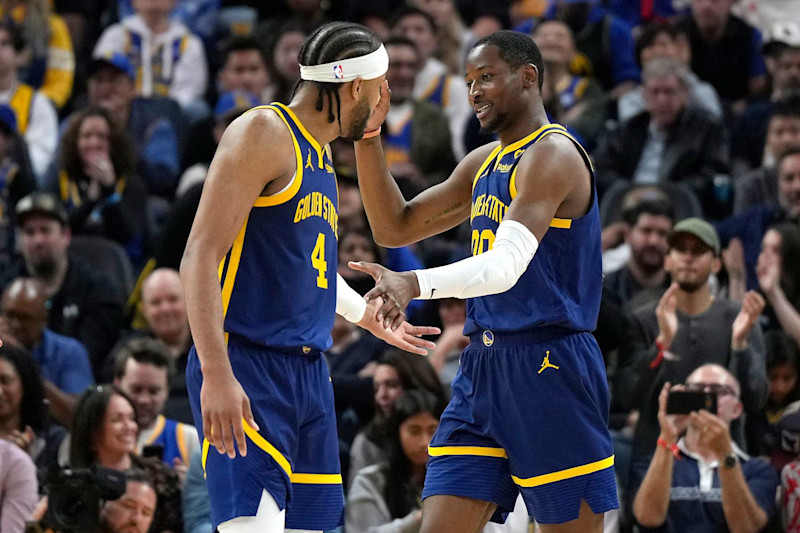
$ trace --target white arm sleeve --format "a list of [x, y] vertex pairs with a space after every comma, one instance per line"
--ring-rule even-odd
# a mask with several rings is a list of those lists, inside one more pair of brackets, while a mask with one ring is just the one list
[[363, 297], [350, 287], [339, 273], [337, 274], [336, 313], [353, 323], [359, 322], [363, 317], [366, 310], [367, 304]]
[[463, 299], [501, 293], [511, 289], [526, 270], [538, 247], [538, 241], [531, 231], [521, 223], [511, 220], [504, 220], [498, 228], [492, 249], [482, 254], [465, 259], [452, 264], [430, 269], [414, 271], [418, 279], [421, 294], [417, 299], [459, 298]]

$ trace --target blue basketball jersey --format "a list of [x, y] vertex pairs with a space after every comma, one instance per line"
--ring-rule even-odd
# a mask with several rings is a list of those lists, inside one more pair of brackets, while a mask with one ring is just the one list
[[516, 194], [516, 166], [525, 150], [548, 134], [560, 134], [569, 138], [576, 146], [592, 174], [593, 195], [591, 208], [584, 216], [576, 219], [553, 218], [549, 228], [529, 266], [514, 287], [504, 293], [469, 299], [467, 303], [467, 319], [464, 330], [465, 335], [483, 329], [502, 331], [513, 331], [544, 326], [559, 326], [576, 331], [591, 331], [595, 329], [599, 308], [602, 284], [601, 245], [601, 228], [594, 184], [593, 170], [588, 156], [581, 146], [561, 125], [548, 124], [520, 140], [504, 148], [499, 146], [487, 157], [474, 178], [470, 220], [472, 229], [471, 239], [472, 255], [478, 255], [492, 248], [497, 229]]
[[174, 420], [165, 418], [163, 415], [159, 415], [156, 422], [156, 427], [145, 445], [159, 445], [163, 446], [163, 455], [161, 458], [168, 466], [172, 467], [175, 458], [180, 458], [185, 464], [189, 465], [190, 459], [187, 444], [184, 439], [183, 424]]
[[[296, 161], [296, 176], [285, 189], [271, 196], [262, 196], [257, 199], [227, 255], [220, 264], [225, 331], [245, 338], [257, 344], [273, 347], [301, 347], [305, 350], [326, 350], [331, 344], [330, 334], [335, 317], [338, 225], [338, 189], [330, 155], [308, 132], [292, 111], [282, 104], [276, 103], [258, 109], [268, 109], [278, 114], [291, 133]], [[270, 146], [253, 146], [252, 150], [272, 150]]]

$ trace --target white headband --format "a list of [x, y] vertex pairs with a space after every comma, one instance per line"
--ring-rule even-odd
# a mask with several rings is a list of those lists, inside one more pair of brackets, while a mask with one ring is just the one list
[[301, 80], [335, 83], [346, 83], [359, 78], [370, 80], [380, 77], [387, 72], [389, 63], [388, 55], [383, 44], [377, 50], [366, 55], [318, 65], [308, 66], [300, 65]]

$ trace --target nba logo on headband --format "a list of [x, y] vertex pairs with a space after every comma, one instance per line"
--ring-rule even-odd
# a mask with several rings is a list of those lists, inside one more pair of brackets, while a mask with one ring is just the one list
[[334, 66], [334, 75], [336, 79], [340, 79], [344, 78], [344, 75], [343, 70], [341, 64], [338, 64]]

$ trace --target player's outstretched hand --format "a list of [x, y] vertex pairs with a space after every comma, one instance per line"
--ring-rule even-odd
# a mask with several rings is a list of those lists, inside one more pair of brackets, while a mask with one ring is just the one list
[[376, 286], [364, 296], [368, 303], [374, 298], [381, 297], [384, 302], [377, 314], [377, 320], [383, 320], [385, 328], [390, 328], [394, 331], [398, 329], [405, 319], [405, 310], [410, 300], [419, 295], [420, 291], [416, 274], [412, 272], [394, 272], [376, 263], [358, 262], [351, 262], [347, 264], [352, 269], [370, 274], [376, 282]]
[[378, 338], [382, 339], [389, 344], [406, 351], [420, 355], [427, 355], [428, 351], [436, 348], [435, 343], [421, 338], [422, 335], [439, 335], [440, 328], [424, 326], [413, 326], [404, 320], [395, 331], [384, 325], [383, 321], [378, 318], [378, 313], [383, 304], [383, 299], [379, 296], [369, 301], [367, 309], [363, 318], [357, 325], [369, 331]]
[[226, 454], [231, 458], [235, 458], [237, 444], [240, 456], [246, 456], [247, 448], [244, 427], [245, 422], [257, 431], [259, 430], [252, 413], [249, 399], [232, 372], [221, 372], [205, 372], [201, 392], [201, 406], [204, 435], [211, 445], [215, 447], [220, 454]]

